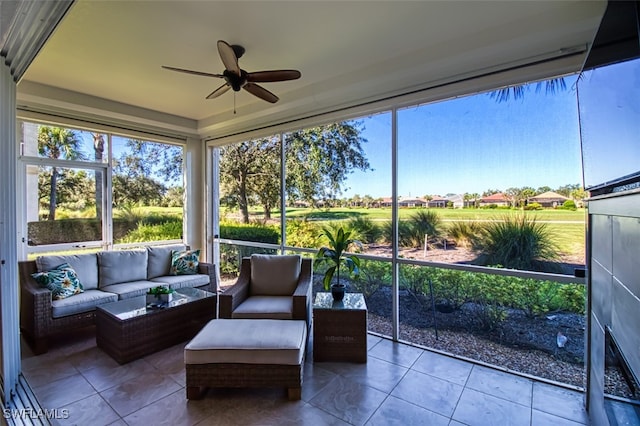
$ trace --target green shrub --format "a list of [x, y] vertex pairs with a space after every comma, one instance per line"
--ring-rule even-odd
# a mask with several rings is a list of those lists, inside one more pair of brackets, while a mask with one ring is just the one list
[[[431, 267], [422, 267], [410, 265], [405, 265], [400, 268], [400, 286], [418, 296], [429, 296], [428, 279], [432, 281], [436, 302], [445, 303], [457, 309], [467, 302], [495, 307], [520, 309], [530, 316], [535, 316], [554, 311], [563, 311], [584, 314], [585, 310], [586, 292], [585, 286], [581, 284], [564, 284], [552, 281], [462, 271]], [[493, 314], [490, 312], [485, 312], [477, 315]], [[480, 323], [485, 323], [486, 317]]]
[[360, 272], [359, 276], [351, 281], [351, 286], [353, 291], [363, 293], [365, 297], [370, 297], [382, 287], [391, 282], [391, 274], [392, 270], [390, 262], [369, 260], [361, 259], [360, 264]]
[[575, 211], [577, 208], [576, 204], [574, 200], [566, 200], [563, 204], [561, 208], [567, 210]]
[[181, 239], [182, 237], [183, 226], [182, 221], [171, 221], [158, 224], [147, 225], [141, 222], [138, 224], [137, 228], [127, 234], [118, 240], [116, 240], [116, 243], [129, 243], [149, 241], [156, 241], [177, 239]]
[[258, 224], [222, 223], [220, 225], [220, 237], [224, 239], [228, 239], [246, 241], [279, 244], [280, 236], [279, 230], [274, 227]]
[[536, 202], [532, 202], [524, 206], [523, 209], [528, 211], [535, 210], [542, 210], [543, 208], [540, 204]]
[[531, 218], [525, 215], [508, 215], [499, 220], [493, 221], [485, 225], [482, 235], [476, 242], [474, 249], [481, 253], [481, 265], [501, 265], [506, 268], [513, 269], [542, 271], [548, 267], [547, 262], [556, 260], [558, 256], [558, 250], [547, 228], [546, 224], [537, 222], [535, 217]]
[[358, 216], [348, 220], [348, 228], [352, 230], [354, 237], [365, 244], [369, 244], [374, 243], [380, 239], [382, 235], [382, 231], [379, 226], [376, 225], [371, 218], [363, 216]]
[[318, 243], [318, 237], [320, 230], [316, 224], [305, 219], [294, 219], [286, 221], [286, 243], [288, 246], [299, 247], [317, 247]]

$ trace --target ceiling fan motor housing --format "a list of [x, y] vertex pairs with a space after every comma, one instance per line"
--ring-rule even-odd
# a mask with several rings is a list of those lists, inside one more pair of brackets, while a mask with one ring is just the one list
[[225, 79], [234, 91], [240, 91], [247, 82], [247, 72], [243, 70], [240, 70], [240, 76], [228, 70], [224, 70], [223, 75]]

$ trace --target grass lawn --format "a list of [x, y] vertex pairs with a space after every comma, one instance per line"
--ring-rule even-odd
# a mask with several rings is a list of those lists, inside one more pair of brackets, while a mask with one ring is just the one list
[[[443, 220], [491, 220], [498, 219], [506, 215], [525, 214], [541, 221], [567, 221], [585, 223], [585, 212], [583, 208], [576, 211], [562, 210], [547, 210], [529, 211], [498, 209], [439, 209], [433, 208], [428, 210], [436, 211]], [[329, 210], [304, 208], [287, 208], [286, 213], [288, 218], [305, 218], [317, 220], [343, 220], [355, 217], [366, 217], [376, 220], [389, 220], [391, 216], [391, 208], [333, 208]], [[422, 209], [403, 208], [399, 210], [400, 219], [406, 219]], [[261, 215], [261, 210], [252, 210], [251, 215]], [[280, 217], [279, 211], [273, 213], [273, 219]]]

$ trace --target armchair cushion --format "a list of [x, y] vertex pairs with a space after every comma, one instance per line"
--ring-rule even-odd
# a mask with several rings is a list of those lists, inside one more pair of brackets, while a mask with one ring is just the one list
[[251, 274], [250, 295], [255, 296], [259, 295], [266, 296], [292, 296], [297, 286], [301, 268], [301, 257], [297, 255], [267, 255], [253, 254], [251, 257]]
[[97, 256], [94, 252], [89, 254], [61, 255], [56, 255], [40, 256], [36, 258], [36, 264], [38, 272], [44, 272], [49, 271], [64, 263], [69, 264], [76, 273], [79, 280], [82, 284], [84, 290], [98, 289], [98, 267]]
[[293, 302], [291, 296], [253, 296], [248, 298], [237, 307], [232, 313], [232, 319], [293, 319]]

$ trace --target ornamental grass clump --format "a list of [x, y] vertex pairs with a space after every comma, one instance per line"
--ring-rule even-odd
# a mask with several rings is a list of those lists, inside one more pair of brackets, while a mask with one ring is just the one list
[[549, 270], [549, 263], [558, 259], [558, 249], [551, 236], [546, 224], [537, 222], [536, 218], [525, 215], [509, 215], [486, 224], [480, 237], [475, 243], [475, 248], [480, 254], [480, 263], [487, 265], [499, 265], [505, 268], [535, 271]]

